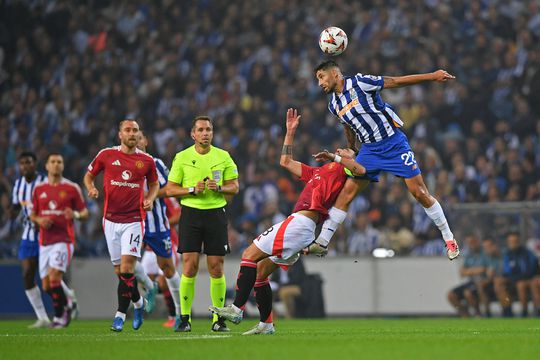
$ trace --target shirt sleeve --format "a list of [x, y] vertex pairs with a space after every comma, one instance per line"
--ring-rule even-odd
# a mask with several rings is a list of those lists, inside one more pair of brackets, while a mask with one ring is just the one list
[[374, 92], [381, 91], [384, 86], [384, 80], [382, 76], [366, 75], [359, 73], [355, 77], [356, 80], [361, 89], [366, 92]]
[[311, 178], [315, 169], [316, 168], [307, 165], [303, 163], [301, 163], [301, 175], [300, 180], [304, 182], [308, 182]]
[[238, 177], [238, 171], [237, 166], [231, 156], [227, 153], [227, 158], [223, 174], [223, 179], [224, 181], [237, 179]]
[[162, 160], [158, 159], [156, 159], [156, 166], [158, 178], [158, 180], [160, 188], [164, 187], [167, 183], [167, 179], [169, 174], [169, 170], [168, 169], [165, 165]]
[[183, 171], [181, 162], [178, 157], [178, 155], [176, 155], [174, 159], [168, 176], [168, 180], [170, 181], [181, 185], [183, 180]]
[[32, 203], [33, 207], [32, 208], [32, 212], [37, 215], [38, 213], [39, 215], [39, 201], [37, 193], [38, 193], [37, 189], [34, 189], [32, 196]]
[[153, 183], [157, 181], [158, 181], [158, 176], [155, 162], [152, 160], [150, 163], [149, 169], [145, 175], [148, 183]]
[[20, 205], [18, 199], [18, 189], [20, 185], [20, 181], [18, 179], [15, 183], [15, 184], [12, 191], [12, 205]]
[[73, 208], [77, 210], [77, 211], [81, 211], [85, 209], [87, 207], [86, 206], [82, 192], [82, 191], [79, 185], [75, 184], [73, 188], [74, 194], [73, 204]]
[[89, 164], [87, 169], [93, 176], [97, 176], [104, 168], [104, 161], [105, 153], [101, 150], [96, 156], [93, 161]]

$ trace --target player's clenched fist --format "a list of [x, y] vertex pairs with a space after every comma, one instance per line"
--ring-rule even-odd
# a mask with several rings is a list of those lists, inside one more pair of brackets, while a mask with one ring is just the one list
[[97, 188], [93, 188], [88, 191], [88, 197], [93, 199], [97, 199], [99, 195], [99, 190], [98, 192]]
[[442, 70], [438, 70], [433, 73], [433, 80], [439, 82], [445, 82], [448, 80], [456, 79], [454, 78], [456, 77], [452, 75], [447, 72], [448, 71]]
[[146, 211], [152, 211], [153, 207], [153, 200], [145, 199], [143, 202], [143, 209]]

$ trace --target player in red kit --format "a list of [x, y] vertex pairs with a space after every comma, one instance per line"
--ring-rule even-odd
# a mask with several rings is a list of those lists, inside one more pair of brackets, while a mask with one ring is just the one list
[[39, 226], [39, 243], [40, 247], [39, 260], [39, 270], [43, 289], [52, 297], [55, 315], [51, 326], [57, 328], [67, 327], [71, 319], [71, 310], [68, 306], [66, 295], [61, 284], [63, 277], [71, 261], [73, 253], [75, 240], [73, 219], [82, 220], [88, 218], [88, 212], [79, 186], [63, 177], [64, 163], [62, 154], [53, 153], [48, 156], [46, 163], [46, 169], [48, 173], [48, 180], [35, 187], [32, 199], [33, 207], [30, 219]]
[[211, 311], [234, 323], [238, 324], [242, 319], [244, 308], [253, 287], [260, 314], [260, 323], [243, 335], [266, 334], [274, 334], [272, 315], [272, 291], [270, 287], [268, 276], [280, 266], [286, 269], [297, 261], [302, 250], [314, 245], [316, 224], [325, 220], [328, 215], [328, 210], [334, 203], [344, 185], [348, 175], [359, 176], [365, 173], [365, 168], [354, 160], [354, 152], [349, 149], [339, 149], [336, 155], [325, 151], [313, 156], [319, 161], [334, 160], [320, 167], [311, 167], [293, 159], [292, 154], [292, 148], [294, 137], [300, 118], [296, 110], [288, 109], [286, 121], [287, 130], [280, 161], [280, 165], [299, 178], [306, 184], [295, 206], [292, 214], [285, 220], [271, 227], [257, 237], [249, 247], [243, 253], [236, 286], [236, 295], [233, 304], [222, 308], [210, 307]]
[[[84, 180], [90, 198], [98, 199], [99, 193], [94, 184], [94, 179], [100, 172], [104, 173], [103, 181], [104, 193], [103, 227], [112, 263], [119, 278], [117, 294], [118, 298], [118, 309], [111, 327], [112, 331], [122, 331], [125, 320], [127, 310], [131, 301], [134, 305], [133, 329], [138, 330], [143, 323], [144, 299], [140, 296], [134, 274], [136, 262], [140, 258], [144, 232], [144, 223], [146, 212], [152, 210], [159, 188], [156, 166], [152, 157], [137, 148], [139, 127], [136, 121], [127, 119], [120, 122], [118, 135], [122, 145], [101, 150], [88, 167]], [[145, 178], [148, 184], [148, 191], [144, 193], [144, 184]]]

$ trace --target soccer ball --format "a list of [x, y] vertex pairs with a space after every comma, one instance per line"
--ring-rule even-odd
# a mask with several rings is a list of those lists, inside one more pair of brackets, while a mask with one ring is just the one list
[[341, 54], [347, 47], [348, 43], [348, 39], [346, 33], [341, 29], [337, 27], [332, 26], [323, 30], [320, 35], [319, 40], [319, 45], [321, 49], [324, 53], [329, 55], [334, 56]]

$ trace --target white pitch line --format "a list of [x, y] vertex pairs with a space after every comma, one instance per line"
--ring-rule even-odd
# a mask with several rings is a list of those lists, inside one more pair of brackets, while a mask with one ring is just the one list
[[40, 337], [44, 338], [49, 337], [55, 337], [62, 338], [66, 337], [75, 338], [87, 338], [103, 340], [115, 339], [121, 341], [155, 341], [153, 340], [164, 341], [190, 340], [207, 339], [220, 339], [233, 337], [233, 335], [202, 335], [180, 336], [162, 336], [158, 337], [141, 335], [126, 337], [117, 336], [113, 334], [108, 335], [100, 334], [93, 335], [71, 334], [0, 334], [0, 337], [9, 337], [13, 338], [20, 337]]

